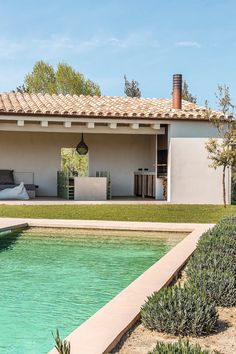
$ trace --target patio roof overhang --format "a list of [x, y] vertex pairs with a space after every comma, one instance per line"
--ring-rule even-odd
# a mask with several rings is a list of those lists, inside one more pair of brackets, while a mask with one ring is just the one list
[[82, 117], [78, 118], [57, 116], [59, 117], [46, 116], [38, 115], [39, 116], [23, 115], [6, 115], [0, 114], [0, 131], [36, 132], [73, 133], [89, 133], [112, 134], [145, 134], [154, 135], [156, 134], [165, 135], [165, 129], [162, 125], [168, 123], [164, 120], [163, 122], [145, 118], [141, 119], [139, 118], [135, 119], [133, 118], [129, 119], [119, 118], [110, 118]]

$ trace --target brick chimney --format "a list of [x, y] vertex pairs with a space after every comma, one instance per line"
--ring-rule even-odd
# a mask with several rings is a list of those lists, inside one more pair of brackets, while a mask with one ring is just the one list
[[181, 109], [182, 107], [182, 75], [180, 74], [174, 74], [173, 77], [173, 89], [172, 104], [172, 108], [175, 109]]

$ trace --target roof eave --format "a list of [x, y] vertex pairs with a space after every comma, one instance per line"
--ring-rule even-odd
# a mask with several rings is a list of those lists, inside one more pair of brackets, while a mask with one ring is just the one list
[[[97, 115], [93, 114], [85, 115], [87, 114], [82, 115], [72, 114], [61, 114], [45, 113], [17, 112], [8, 112], [0, 111], [0, 116], [4, 116], [15, 117], [17, 120], [17, 117], [29, 117], [33, 119], [36, 119], [44, 117], [49, 118], [58, 118], [62, 119], [64, 118], [77, 119], [81, 118], [92, 119], [106, 119], [133, 120], [137, 120], [164, 121], [169, 121], [167, 120], [176, 121], [189, 121], [194, 122], [192, 121], [210, 122], [211, 120], [204, 117], [195, 117], [191, 117], [184, 115], [184, 113], [180, 116], [174, 115], [174, 116], [167, 114], [160, 116], [161, 115], [155, 116], [123, 115]], [[219, 119], [223, 119], [224, 122], [230, 121], [233, 117], [220, 116]]]

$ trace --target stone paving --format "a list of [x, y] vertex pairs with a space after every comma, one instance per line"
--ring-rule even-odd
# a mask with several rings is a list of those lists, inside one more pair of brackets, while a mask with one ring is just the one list
[[146, 199], [138, 198], [116, 198], [111, 200], [99, 201], [84, 201], [68, 200], [57, 198], [52, 197], [50, 198], [36, 197], [35, 199], [25, 200], [27, 201], [17, 200], [4, 200], [0, 201], [0, 205], [117, 205], [121, 204], [130, 205], [138, 205], [143, 204], [147, 205], [152, 204], [156, 204], [160, 205], [165, 204], [171, 204], [166, 201], [160, 201], [152, 199], [144, 198]]

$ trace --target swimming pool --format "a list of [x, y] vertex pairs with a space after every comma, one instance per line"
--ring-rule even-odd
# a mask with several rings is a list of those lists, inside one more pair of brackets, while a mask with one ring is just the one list
[[30, 229], [20, 233], [12, 233], [0, 235], [0, 304], [1, 308], [0, 331], [0, 353], [9, 354], [45, 354], [55, 345], [51, 333], [59, 328], [62, 337], [67, 335], [106, 303], [166, 253], [187, 234], [177, 233], [137, 232], [85, 230]]

